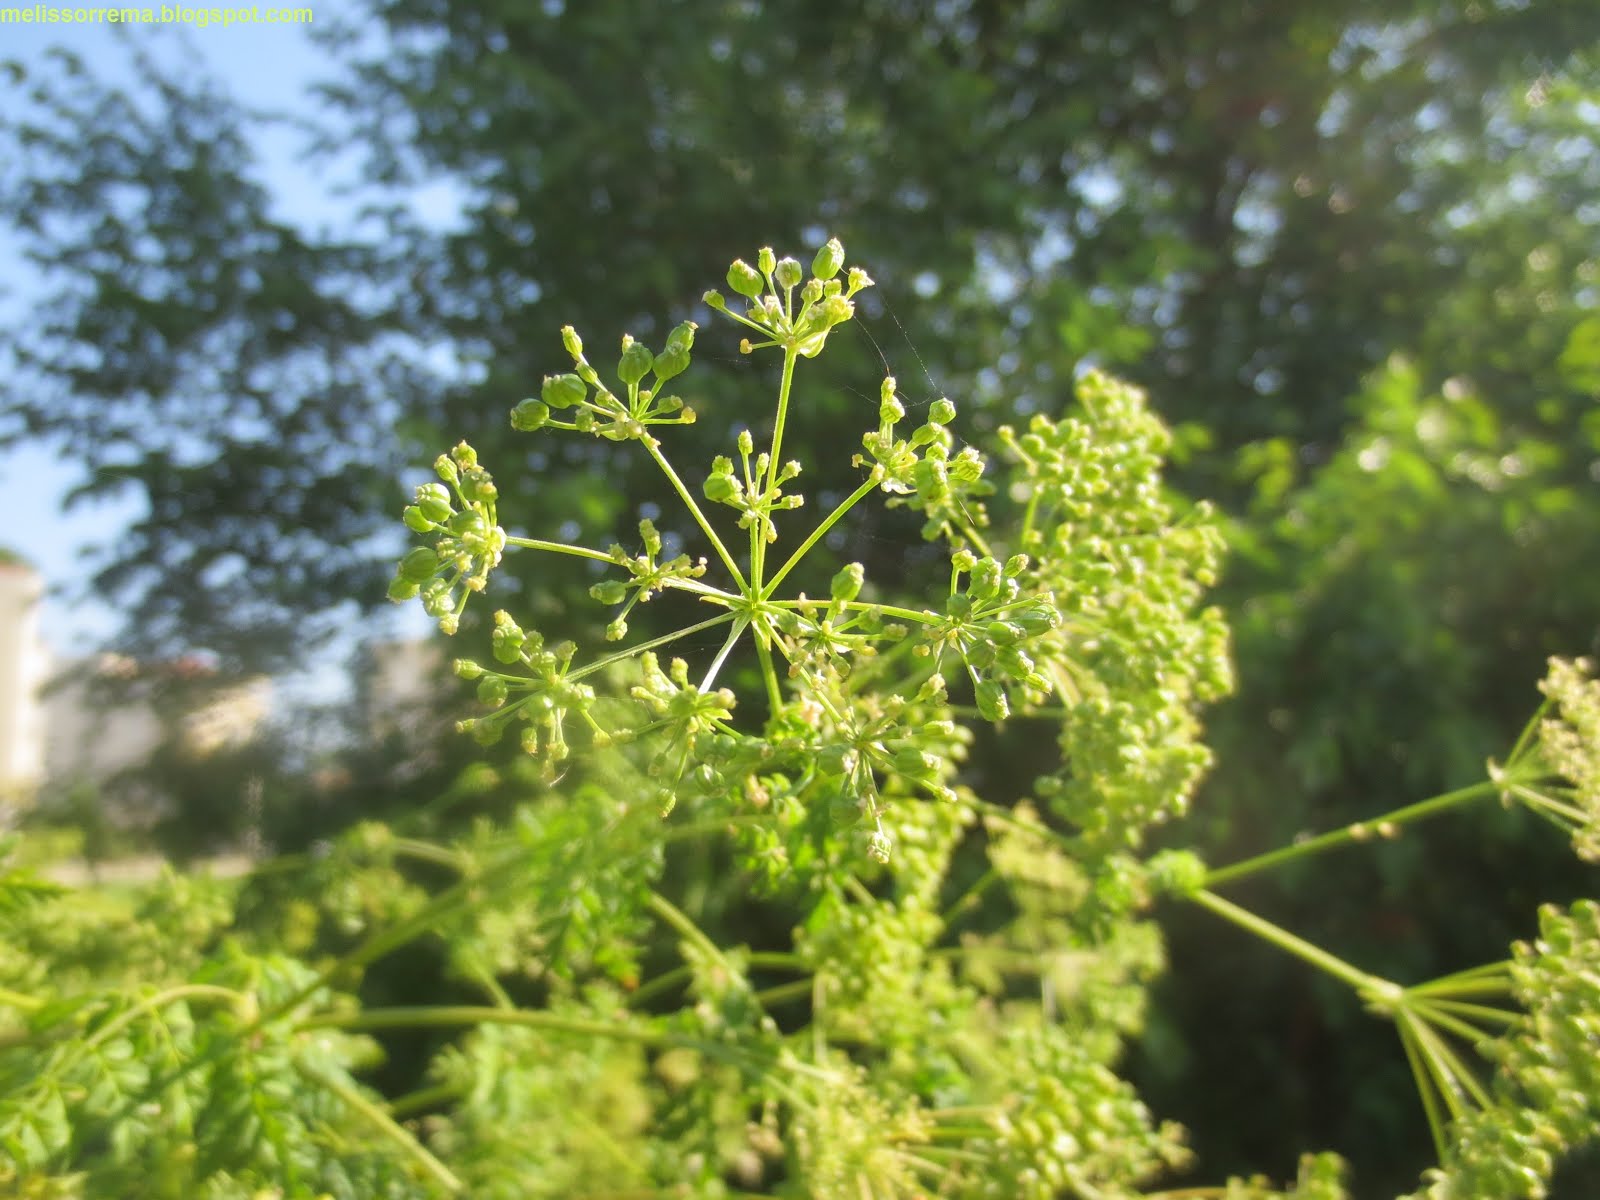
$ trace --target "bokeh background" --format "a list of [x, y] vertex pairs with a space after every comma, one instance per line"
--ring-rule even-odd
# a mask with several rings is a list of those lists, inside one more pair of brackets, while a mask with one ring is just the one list
[[[358, 819], [429, 807], [458, 821], [509, 803], [506, 790], [463, 785], [477, 748], [454, 739], [434, 677], [445, 657], [382, 601], [406, 494], [438, 451], [464, 436], [494, 465], [504, 511], [534, 530], [556, 515], [602, 545], [660, 502], [658, 482], [597, 446], [514, 437], [504, 414], [562, 359], [557, 329], [570, 322], [595, 346], [707, 316], [698, 298], [732, 259], [768, 244], [801, 257], [835, 234], [878, 281], [788, 434], [823, 496], [855, 478], [840, 437], [892, 371], [910, 398], [955, 398], [971, 437], [1063, 402], [1075, 374], [1094, 364], [1138, 380], [1179, 433], [1172, 485], [1226, 513], [1234, 555], [1216, 596], [1234, 626], [1240, 691], [1208, 719], [1219, 761], [1179, 842], [1220, 863], [1476, 780], [1528, 719], [1546, 657], [1600, 652], [1600, 8], [1588, 0], [1333, 0], [1317, 5], [1085, 0], [575, 3], [336, 2], [297, 27], [0, 29], [0, 261], [4, 266], [4, 542], [58, 587], [43, 612], [64, 685], [150, 715], [149, 752], [98, 774], [34, 780], [7, 819], [78, 833], [72, 851], [96, 858], [300, 849]], [[1191, 1126], [1206, 1176], [1258, 1169], [1286, 1176], [1302, 1149], [1336, 1148], [1361, 1164], [1358, 1195], [1394, 1194], [1428, 1160], [1427, 1132], [1393, 1034], [1300, 966], [1191, 911], [1167, 919], [1172, 965], [1132, 1071], [1154, 1108]], [[1490, 808], [1380, 846], [1311, 862], [1242, 890], [1250, 906], [1373, 971], [1411, 981], [1488, 959], [1531, 931], [1535, 905], [1593, 893], [1595, 879], [1526, 815]], [[690, 461], [763, 412], [767, 390], [724, 329], [697, 345]], [[541, 560], [503, 594], [552, 629], [595, 632], [606, 617], [581, 603], [586, 577]], [[192, 752], [193, 715], [254, 687], [261, 712], [203, 756]], [[881, 517], [828, 549], [900, 572], [906, 527]], [[1033, 773], [1021, 743], [971, 769], [985, 798], [1012, 803]]]

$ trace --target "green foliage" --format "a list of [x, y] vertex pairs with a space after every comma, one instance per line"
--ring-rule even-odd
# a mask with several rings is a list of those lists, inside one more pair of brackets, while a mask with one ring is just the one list
[[[804, 269], [768, 250], [728, 272], [745, 312], [706, 302], [762, 336], [740, 348], [781, 357], [775, 412], [761, 451], [747, 428], [691, 489], [666, 444], [694, 410], [658, 392], [690, 369], [695, 328], [680, 324], [658, 353], [625, 336], [613, 383], [590, 365], [572, 328], [561, 339], [574, 367], [511, 417], [526, 435], [604, 440], [661, 473], [683, 513], [641, 521], [633, 551], [506, 532], [499, 484], [465, 442], [438, 460], [403, 521], [424, 542], [401, 559], [391, 594], [420, 600], [446, 631], [474, 636], [466, 618], [513, 554], [580, 562], [610, 623], [586, 645], [553, 639], [502, 609], [488, 632], [489, 661], [458, 660], [481, 709], [460, 728], [486, 744], [511, 729], [541, 782], [510, 817], [434, 842], [365, 822], [316, 853], [267, 865], [242, 891], [174, 875], [116, 906], [3, 869], [0, 905], [14, 934], [0, 955], [0, 1185], [21, 1196], [308, 1196], [1179, 1197], [1341, 1199], [1345, 1168], [1335, 1155], [1306, 1155], [1288, 1191], [1261, 1177], [1190, 1188], [1173, 1178], [1195, 1166], [1183, 1129], [1156, 1116], [1120, 1072], [1167, 955], [1149, 909], [1160, 896], [1192, 904], [1315, 969], [1396, 1029], [1439, 1152], [1418, 1196], [1533, 1197], [1597, 1125], [1600, 925], [1592, 902], [1544, 911], [1540, 939], [1511, 958], [1408, 986], [1366, 971], [1216, 893], [1238, 880], [1495, 796], [1555, 821], [1585, 856], [1593, 852], [1599, 688], [1588, 663], [1552, 662], [1544, 706], [1487, 780], [1212, 871], [1191, 848], [1150, 850], [1150, 832], [1182, 816], [1205, 765], [1198, 711], [1232, 683], [1222, 618], [1201, 605], [1221, 554], [1214, 518], [1168, 492], [1161, 473], [1171, 438], [1135, 388], [1089, 371], [1066, 413], [996, 432], [1002, 477], [977, 445], [958, 445], [955, 405], [938, 399], [913, 429], [896, 381], [887, 378], [852, 465], [858, 479], [806, 527], [799, 466], [782, 458], [788, 418], [810, 398], [808, 370], [870, 281], [833, 240]], [[926, 595], [858, 562], [819, 571], [807, 560], [878, 497], [914, 512], [943, 579]], [[1046, 732], [1056, 755], [1022, 796], [980, 796], [964, 766], [1017, 725]], [[772, 912], [759, 937], [721, 937], [719, 906], [755, 903]], [[386, 967], [426, 950], [446, 980], [418, 995]], [[646, 601], [684, 617], [677, 631], [631, 637], [624, 617]], [[677, 554], [692, 531], [715, 556]], [[825, 580], [816, 597], [788, 582]]]

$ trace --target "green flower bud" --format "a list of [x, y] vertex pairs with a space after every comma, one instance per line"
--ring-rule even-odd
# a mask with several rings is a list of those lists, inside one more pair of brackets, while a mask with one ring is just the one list
[[687, 354], [693, 346], [695, 332], [698, 327], [694, 321], [688, 320], [682, 322], [673, 329], [666, 339], [665, 352], [681, 352]]
[[[663, 545], [661, 536], [658, 530], [648, 517], [640, 521], [638, 525], [639, 535], [645, 546], [646, 552], [653, 557], [660, 553]], [[727, 466], [731, 472], [731, 462]]]
[[938, 425], [947, 425], [953, 420], [956, 414], [956, 409], [954, 404], [946, 398], [939, 398], [930, 407], [929, 422]]
[[893, 386], [894, 382], [891, 378], [886, 380], [881, 392], [882, 398], [880, 402], [879, 417], [880, 425], [893, 425], [905, 416], [905, 409], [894, 394]]
[[1204, 862], [1191, 851], [1177, 850], [1167, 850], [1156, 854], [1147, 863], [1150, 881], [1159, 892], [1190, 898], [1204, 887], [1207, 871]]
[[458, 473], [455, 465], [447, 455], [441, 455], [434, 461], [434, 470], [445, 483], [454, 483], [458, 478]]
[[484, 668], [473, 660], [457, 659], [452, 664], [452, 668], [455, 675], [460, 678], [468, 681], [480, 678], [484, 672]]
[[626, 636], [628, 628], [626, 621], [622, 617], [617, 617], [607, 624], [604, 636], [607, 641], [619, 641]]
[[747, 456], [753, 452], [753, 439], [752, 435], [748, 429], [742, 429], [738, 435], [737, 440], [737, 447], [741, 455]]
[[774, 272], [776, 265], [776, 259], [775, 254], [771, 247], [763, 247], [758, 254], [758, 267], [763, 275], [770, 276]]
[[682, 373], [689, 366], [690, 356], [686, 350], [674, 350], [670, 349], [655, 358], [653, 368], [656, 376], [657, 386]]
[[702, 301], [709, 307], [716, 311], [726, 311], [726, 301], [720, 293], [714, 290], [708, 290], [703, 294]]
[[777, 262], [775, 267], [774, 276], [778, 285], [786, 289], [791, 289], [799, 285], [803, 277], [803, 271], [798, 261], [791, 257], [785, 257]]
[[1020, 575], [1028, 568], [1030, 561], [1029, 556], [1023, 553], [1019, 553], [1008, 557], [1004, 567], [1004, 575], [1008, 578], [1013, 578]]
[[831, 580], [831, 596], [834, 601], [843, 603], [853, 601], [858, 597], [864, 583], [864, 570], [860, 562], [852, 562], [843, 567]]
[[801, 294], [803, 302], [814, 305], [824, 297], [824, 286], [819, 280], [811, 279], [806, 282], [802, 288]]
[[581, 339], [573, 327], [569, 325], [563, 327], [561, 331], [561, 337], [563, 345], [567, 352], [576, 360], [582, 357], [583, 351], [583, 345]]
[[626, 385], [631, 386], [641, 381], [650, 371], [654, 363], [654, 357], [648, 348], [628, 335], [624, 335], [622, 346], [622, 353], [617, 372], [620, 380]]
[[417, 547], [407, 553], [400, 563], [398, 573], [399, 577], [419, 585], [431, 579], [437, 572], [439, 564], [437, 555], [433, 549], [426, 547]]
[[1017, 624], [1007, 621], [996, 620], [989, 623], [986, 630], [988, 637], [994, 642], [1000, 645], [1012, 645], [1024, 638], [1025, 634], [1024, 630]]
[[470, 509], [453, 515], [447, 524], [447, 528], [459, 539], [481, 539], [488, 533], [487, 523], [482, 513], [475, 509]]
[[418, 595], [419, 589], [418, 584], [410, 580], [398, 576], [390, 582], [387, 591], [387, 597], [391, 600], [397, 602], [408, 601]]
[[449, 491], [440, 483], [429, 483], [418, 486], [415, 493], [416, 506], [427, 520], [435, 524], [446, 522], [455, 514]]
[[935, 775], [939, 769], [940, 761], [936, 755], [910, 747], [904, 747], [895, 752], [892, 762], [895, 771], [916, 778], [923, 778]]
[[486, 675], [481, 678], [476, 693], [478, 701], [485, 706], [492, 708], [502, 707], [508, 697], [509, 689], [505, 679], [495, 675]]
[[593, 599], [603, 604], [611, 605], [621, 603], [626, 597], [627, 586], [623, 580], [606, 580], [595, 584], [589, 589], [589, 593]]
[[833, 278], [842, 267], [844, 259], [844, 248], [838, 238], [830, 238], [828, 242], [816, 252], [812, 266], [812, 273], [818, 280], [828, 280]]
[[865, 288], [873, 286], [874, 282], [863, 268], [856, 267], [849, 270], [846, 295], [852, 295]]
[[984, 465], [981, 455], [972, 447], [966, 447], [951, 461], [949, 470], [952, 479], [968, 484], [977, 482], [983, 475]]
[[519, 660], [526, 638], [523, 630], [503, 612], [498, 612], [495, 619], [496, 625], [492, 635], [492, 652], [497, 661], [506, 664], [512, 664]]
[[730, 474], [714, 473], [704, 481], [703, 490], [705, 497], [715, 503], [733, 503], [742, 493], [742, 486]]
[[985, 558], [978, 561], [973, 569], [969, 591], [976, 600], [986, 600], [991, 598], [997, 593], [1001, 572], [1000, 564], [990, 558]]
[[451, 456], [462, 470], [469, 470], [478, 466], [478, 459], [475, 449], [463, 440], [451, 451]]
[[976, 702], [983, 719], [993, 722], [1004, 721], [1009, 715], [1009, 704], [1002, 685], [998, 681], [985, 679], [976, 686]]
[[543, 400], [551, 409], [560, 410], [580, 404], [587, 398], [588, 390], [582, 379], [577, 375], [568, 373], [554, 376], [546, 376], [542, 382], [541, 395]]
[[955, 570], [964, 573], [970, 573], [974, 568], [977, 561], [976, 557], [970, 549], [962, 548], [952, 554], [952, 565]]
[[1009, 620], [1021, 628], [1027, 636], [1038, 636], [1057, 628], [1061, 621], [1059, 614], [1049, 605], [1041, 604], [1016, 610], [1009, 614]]
[[463, 473], [460, 485], [463, 495], [469, 502], [482, 503], [489, 503], [497, 499], [498, 492], [489, 473], [475, 466]]
[[419, 507], [413, 505], [406, 508], [403, 513], [403, 520], [408, 528], [417, 533], [427, 533], [433, 531], [436, 527], [435, 523], [429, 520]]
[[750, 298], [754, 298], [760, 295], [763, 289], [763, 280], [756, 270], [740, 259], [735, 261], [730, 267], [726, 277], [729, 287], [738, 294]]
[[512, 410], [510, 419], [512, 427], [518, 431], [529, 432], [535, 431], [545, 425], [550, 418], [550, 407], [538, 399], [528, 398], [522, 401]]

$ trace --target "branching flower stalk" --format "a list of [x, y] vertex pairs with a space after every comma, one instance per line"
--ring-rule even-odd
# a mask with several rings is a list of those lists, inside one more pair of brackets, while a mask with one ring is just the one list
[[[1224, 884], [1497, 796], [1559, 825], [1586, 858], [1600, 854], [1600, 688], [1587, 664], [1553, 663], [1542, 710], [1487, 781], [1218, 870], [1190, 850], [1146, 851], [1150, 830], [1182, 817], [1208, 761], [1198, 712], [1232, 687], [1225, 623], [1204, 601], [1220, 564], [1221, 537], [1206, 506], [1179, 506], [1161, 478], [1170, 436], [1136, 389], [1091, 371], [1062, 411], [998, 430], [995, 462], [954, 437], [955, 404], [935, 399], [914, 429], [893, 377], [883, 380], [845, 498], [776, 552], [802, 502], [800, 462], [785, 459], [789, 412], [808, 386], [807, 369], [873, 281], [830, 240], [805, 269], [768, 249], [734, 265], [705, 305], [743, 328], [742, 352], [779, 358], [770, 442], [739, 428], [701, 476], [669, 442], [696, 413], [666, 386], [689, 370], [698, 327], [682, 322], [655, 352], [629, 336], [604, 375], [571, 327], [559, 339], [571, 364], [511, 413], [516, 431], [606, 440], [649, 461], [683, 509], [600, 546], [506, 532], [497, 482], [465, 442], [439, 459], [402, 519], [423, 541], [401, 560], [390, 595], [420, 601], [446, 634], [475, 633], [465, 611], [512, 553], [555, 554], [594, 569], [595, 646], [552, 640], [503, 609], [492, 612], [486, 658], [455, 661], [483, 709], [459, 727], [486, 745], [514, 729], [523, 750], [503, 778], [520, 796], [509, 821], [478, 823], [443, 844], [369, 823], [250, 882], [268, 898], [246, 906], [172, 879], [118, 938], [74, 924], [71, 899], [0, 866], [0, 901], [23, 952], [0, 948], [0, 1186], [29, 1197], [138, 1194], [230, 1200], [271, 1193], [420, 1200], [449, 1194], [541, 1200], [600, 1194], [1056, 1200], [1059, 1196], [1343, 1200], [1342, 1165], [1334, 1155], [1307, 1155], [1290, 1185], [1255, 1179], [1151, 1192], [1191, 1165], [1181, 1130], [1156, 1120], [1116, 1069], [1165, 958], [1148, 910], [1159, 895], [1189, 900], [1340, 981], [1398, 1030], [1440, 1157], [1417, 1196], [1437, 1200], [1539, 1196], [1562, 1154], [1600, 1128], [1600, 909], [1542, 912], [1540, 936], [1500, 962], [1409, 987], [1377, 977], [1218, 895]], [[781, 591], [874, 496], [916, 513], [949, 572], [925, 592], [887, 589], [863, 563], [829, 563], [825, 595]], [[358, 992], [372, 963], [423, 940], [449, 980], [489, 1003], [361, 1005]], [[1019, 719], [1053, 735], [1055, 754], [1037, 777], [980, 798], [969, 748]], [[360, 1081], [388, 1031], [433, 1031], [442, 1041], [405, 1093], [388, 1099]], [[718, 940], [717, 909], [750, 891], [783, 916], [782, 931], [754, 949]], [[671, 591], [709, 613], [659, 637], [629, 637], [636, 607]], [[724, 877], [679, 894], [667, 851], [690, 845]], [[715, 643], [695, 669], [672, 653], [706, 636]]]

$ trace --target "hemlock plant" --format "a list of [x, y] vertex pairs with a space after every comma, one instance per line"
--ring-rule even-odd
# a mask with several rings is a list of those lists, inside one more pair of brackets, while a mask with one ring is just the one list
[[[598, 547], [507, 532], [492, 474], [465, 443], [440, 458], [403, 519], [422, 542], [402, 559], [390, 596], [419, 599], [448, 634], [509, 552], [569, 555], [592, 563], [605, 635], [589, 648], [549, 640], [508, 611], [495, 611], [488, 655], [455, 662], [482, 706], [461, 728], [486, 744], [513, 733], [546, 783], [504, 828], [482, 825], [447, 846], [364, 825], [307, 865], [293, 901], [246, 921], [209, 885], [171, 879], [146, 899], [140, 938], [97, 944], [78, 899], [13, 872], [0, 876], [0, 903], [17, 932], [0, 955], [0, 1185], [22, 1196], [957, 1197], [1342, 1197], [1345, 1166], [1331, 1154], [1307, 1156], [1294, 1182], [1174, 1183], [1191, 1162], [1181, 1130], [1154, 1117], [1115, 1070], [1164, 955], [1148, 910], [1159, 895], [1197, 904], [1338, 980], [1398, 1033], [1439, 1153], [1417, 1197], [1536, 1197], [1564, 1154], [1600, 1122], [1600, 908], [1542, 911], [1539, 937], [1502, 961], [1411, 986], [1373, 976], [1224, 898], [1232, 881], [1486, 798], [1524, 806], [1566, 831], [1584, 858], [1600, 856], [1600, 688], [1583, 663], [1552, 662], [1542, 709], [1487, 780], [1248, 861], [1211, 870], [1192, 851], [1147, 852], [1148, 831], [1181, 816], [1208, 761], [1196, 713], [1231, 686], [1223, 618], [1201, 604], [1223, 548], [1206, 507], [1179, 508], [1160, 478], [1169, 435], [1134, 388], [1091, 371], [1065, 414], [998, 431], [992, 457], [958, 441], [956, 406], [940, 398], [915, 419], [890, 377], [855, 457], [859, 485], [832, 506], [805, 505], [802, 464], [783, 458], [786, 419], [808, 368], [872, 281], [830, 240], [810, 266], [764, 249], [704, 302], [745, 329], [741, 350], [779, 360], [771, 432], [743, 429], [710, 465], [675, 462], [670, 437], [695, 411], [668, 387], [690, 368], [697, 327], [683, 322], [656, 352], [625, 336], [616, 366], [603, 375], [570, 327], [560, 337], [571, 364], [511, 414], [530, 437], [602, 437], [655, 463], [683, 510]], [[806, 557], [863, 504], [911, 508], [948, 559], [947, 584], [911, 601], [851, 562], [815, 597], [791, 586]], [[717, 844], [746, 888], [793, 921], [785, 947], [718, 945], [664, 868], [672, 846]], [[438, 939], [454, 980], [484, 997], [478, 1004], [362, 1008], [355, 995], [367, 965], [421, 938]], [[1005, 796], [978, 796], [962, 778], [969, 747], [1009, 721], [1049, 731], [1059, 752], [1051, 769]], [[435, 1030], [440, 1040], [422, 1086], [391, 1097], [360, 1081], [381, 1030]], [[635, 607], [680, 592], [705, 614], [666, 636], [629, 637]], [[955, 887], [950, 867], [963, 845], [988, 861], [971, 886]], [[665, 930], [679, 962], [646, 978], [647, 944]], [[343, 953], [313, 955], [332, 932], [346, 939]]]

